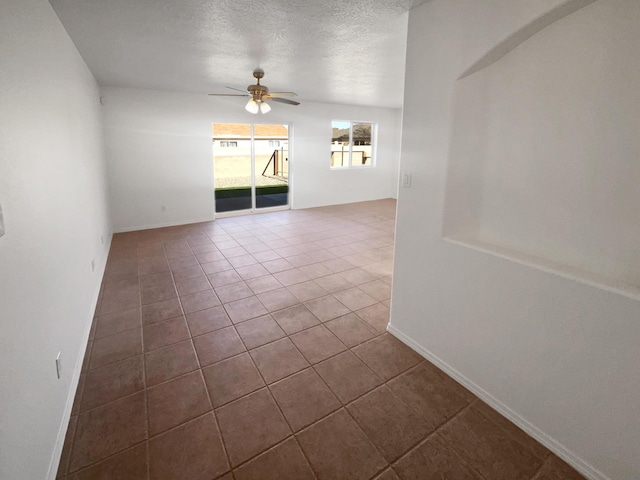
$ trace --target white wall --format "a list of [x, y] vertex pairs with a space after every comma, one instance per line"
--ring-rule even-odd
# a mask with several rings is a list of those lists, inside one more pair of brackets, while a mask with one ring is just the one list
[[[15, 480], [54, 478], [66, 429], [111, 235], [107, 209], [99, 92], [95, 81], [48, 3], [43, 0], [2, 0], [0, 10], [0, 202], [3, 206], [6, 233], [0, 240], [0, 403], [0, 478]], [[55, 358], [62, 351], [63, 371], [61, 380], [56, 378]], [[92, 257], [96, 263], [95, 273], [91, 268]]]
[[[470, 190], [478, 195], [475, 202], [463, 198], [476, 206], [476, 218], [470, 223], [463, 219], [453, 228], [455, 233], [475, 227], [472, 237], [561, 263], [640, 287], [640, 188], [640, 162], [628, 161], [640, 155], [640, 117], [636, 108], [640, 103], [640, 63], [629, 60], [637, 54], [640, 3], [603, 1], [554, 23], [490, 66], [457, 82], [450, 159], [451, 163], [447, 201], [447, 224], [459, 221], [460, 201]], [[452, 178], [462, 173], [465, 177], [452, 186]], [[464, 175], [474, 167], [477, 175]]]
[[[383, 109], [303, 102], [296, 107], [274, 103], [269, 114], [256, 116], [245, 112], [243, 98], [216, 98], [200, 95], [117, 88], [102, 88], [111, 205], [114, 230], [119, 231], [209, 220], [213, 218], [213, 177], [211, 123], [283, 123], [292, 125], [290, 164], [292, 208], [300, 208], [395, 197], [397, 189], [397, 169], [399, 154], [400, 110]], [[330, 170], [331, 119], [360, 120], [378, 122], [378, 146], [376, 167], [356, 170]], [[165, 205], [167, 212], [161, 212], [160, 205]]]
[[[626, 246], [637, 244], [637, 198], [637, 184], [622, 180], [623, 171], [637, 179], [637, 141], [626, 128], [637, 130], [637, 84], [623, 84], [637, 75], [637, 43], [628, 42], [640, 28], [636, 0], [561, 1], [493, 0], [485, 2], [433, 0], [410, 12], [401, 169], [412, 173], [412, 188], [399, 191], [391, 330], [448, 371], [591, 478], [640, 479], [640, 369], [640, 301], [632, 295], [621, 294], [530, 264], [521, 263], [443, 239], [446, 188], [472, 187], [468, 198], [454, 194], [451, 205], [463, 227], [478, 228], [482, 222], [520, 228], [522, 221], [537, 236], [544, 227], [564, 219], [564, 227], [582, 229], [584, 237], [569, 254], [601, 235], [605, 226], [619, 221], [609, 258], [618, 254], [636, 274], [640, 253]], [[485, 75], [483, 88], [492, 95], [488, 100], [466, 95], [463, 102], [454, 101], [459, 77], [483, 56], [557, 6], [587, 6], [537, 34], [495, 64], [505, 76], [527, 88], [510, 98], [519, 112], [529, 101], [534, 113], [551, 120], [555, 129], [543, 128], [541, 121], [520, 118], [517, 125], [505, 125], [511, 114], [502, 110], [511, 82], [500, 84], [500, 75]], [[521, 172], [540, 170], [541, 179], [526, 177], [540, 186], [559, 174], [571, 192], [571, 201], [592, 196], [623, 211], [621, 218], [606, 221], [585, 202], [576, 207], [577, 220], [565, 216], [566, 205], [558, 195], [550, 195], [543, 222], [498, 215], [527, 192]], [[569, 124], [567, 104], [577, 111], [589, 110], [594, 133], [583, 156], [576, 142], [582, 134]], [[504, 182], [506, 155], [517, 147], [522, 155], [513, 160], [518, 179], [511, 192], [496, 191]], [[571, 181], [567, 166], [600, 173], [607, 186], [579, 175]], [[461, 117], [475, 137], [467, 144], [460, 143], [454, 132]], [[455, 162], [455, 155], [475, 154], [470, 145], [479, 148], [482, 162]], [[558, 158], [557, 146], [566, 141], [557, 131], [567, 134], [566, 158]], [[555, 155], [556, 162], [536, 158], [532, 141], [536, 137], [540, 156]], [[588, 108], [584, 94], [588, 85], [600, 85], [590, 90], [594, 111]], [[603, 258], [606, 252], [581, 253], [584, 258]], [[536, 208], [539, 196], [524, 201], [526, 208]], [[563, 42], [581, 54], [574, 56], [557, 44]], [[501, 139], [497, 125], [503, 125], [510, 136]], [[575, 94], [572, 89], [579, 76], [585, 76]], [[624, 115], [631, 121], [629, 126], [620, 125]], [[477, 125], [479, 118], [495, 123]], [[549, 82], [550, 99], [542, 82]], [[584, 129], [584, 117], [575, 123]], [[468, 181], [477, 174], [483, 181]], [[421, 96], [420, 105], [409, 100]]]

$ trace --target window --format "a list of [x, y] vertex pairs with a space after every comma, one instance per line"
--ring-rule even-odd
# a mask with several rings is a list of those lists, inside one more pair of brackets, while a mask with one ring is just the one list
[[236, 147], [238, 146], [238, 142], [236, 141], [221, 140], [220, 143], [220, 147]]
[[331, 162], [331, 168], [355, 168], [365, 166], [374, 166], [374, 161], [373, 157], [375, 134], [375, 123], [365, 122], [337, 121], [335, 119], [332, 123]]
[[269, 146], [272, 147], [280, 147], [280, 141], [278, 140], [269, 140]]

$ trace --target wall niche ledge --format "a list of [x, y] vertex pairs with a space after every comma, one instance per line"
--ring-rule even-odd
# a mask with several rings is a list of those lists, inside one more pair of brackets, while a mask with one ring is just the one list
[[443, 240], [449, 243], [497, 257], [564, 278], [587, 285], [605, 291], [626, 297], [636, 301], [640, 301], [640, 287], [633, 285], [570, 265], [565, 264], [517, 250], [485, 241], [471, 236], [457, 235], [443, 236]]

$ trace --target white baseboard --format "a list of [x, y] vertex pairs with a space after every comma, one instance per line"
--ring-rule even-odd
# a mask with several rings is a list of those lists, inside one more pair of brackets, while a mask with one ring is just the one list
[[543, 445], [574, 468], [589, 480], [611, 480], [607, 476], [587, 463], [554, 439], [543, 432], [523, 418], [497, 399], [436, 356], [417, 343], [394, 326], [389, 323], [387, 331], [421, 355], [473, 393], [482, 400], [520, 428]]
[[88, 315], [89, 319], [82, 338], [82, 342], [75, 364], [64, 412], [59, 428], [56, 441], [50, 462], [46, 478], [49, 480], [55, 480], [59, 466], [60, 461], [73, 406], [88, 342], [102, 282], [106, 268], [107, 260], [112, 238], [111, 234], [105, 247], [105, 252], [100, 266], [98, 271], [99, 281], [93, 295], [90, 311]]
[[207, 218], [193, 219], [189, 219], [172, 222], [168, 222], [138, 226], [133, 227], [115, 228], [113, 233], [122, 233], [134, 231], [151, 229], [186, 225], [198, 223], [210, 222], [214, 221], [215, 217], [205, 217]]

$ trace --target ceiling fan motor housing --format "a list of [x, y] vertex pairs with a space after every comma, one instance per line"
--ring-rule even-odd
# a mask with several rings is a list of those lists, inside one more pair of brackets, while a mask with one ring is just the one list
[[252, 96], [255, 101], [262, 101], [262, 97], [267, 94], [268, 94], [269, 90], [267, 87], [257, 84], [259, 85], [248, 85], [247, 90]]

